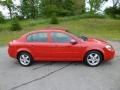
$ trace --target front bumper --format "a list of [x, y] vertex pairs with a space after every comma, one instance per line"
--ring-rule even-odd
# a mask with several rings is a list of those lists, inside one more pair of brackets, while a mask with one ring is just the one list
[[107, 50], [105, 47], [104, 52], [104, 60], [112, 60], [114, 58], [115, 54], [115, 50], [114, 49], [110, 50]]

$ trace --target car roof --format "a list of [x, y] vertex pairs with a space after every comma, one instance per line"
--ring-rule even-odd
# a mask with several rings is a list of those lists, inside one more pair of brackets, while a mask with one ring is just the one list
[[54, 32], [58, 31], [61, 32], [65, 32], [67, 31], [63, 28], [45, 28], [43, 29], [35, 30], [27, 33], [23, 35], [19, 38], [17, 39], [19, 40], [23, 40], [23, 37], [24, 39], [27, 35], [35, 33], [43, 32], [47, 32], [56, 31]]
[[24, 41], [26, 37], [27, 36], [31, 34], [42, 32], [58, 32], [56, 31], [66, 33], [69, 31], [63, 28], [45, 28], [43, 29], [35, 30], [27, 33], [23, 35], [19, 38], [16, 40], [23, 41]]
[[35, 30], [28, 33], [34, 33], [39, 32], [43, 32], [56, 31], [60, 31], [67, 32], [67, 30], [63, 28], [45, 28], [43, 29]]

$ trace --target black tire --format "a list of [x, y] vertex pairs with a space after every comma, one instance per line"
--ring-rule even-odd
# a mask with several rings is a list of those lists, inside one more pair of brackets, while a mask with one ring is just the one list
[[[90, 66], [90, 67], [96, 67], [96, 66], [99, 66], [102, 63], [103, 60], [103, 56], [102, 53], [100, 53], [99, 51], [91, 51], [87, 53], [84, 59], [85, 64], [87, 64], [88, 66]], [[92, 56], [93, 56], [93, 57]], [[91, 58], [92, 58], [92, 59]]]
[[29, 53], [25, 52], [20, 52], [17, 57], [19, 64], [26, 67], [32, 65], [33, 63], [33, 59], [31, 55]]

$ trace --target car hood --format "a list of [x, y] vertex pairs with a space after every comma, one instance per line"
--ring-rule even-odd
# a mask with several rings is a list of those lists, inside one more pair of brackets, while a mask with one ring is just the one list
[[90, 42], [99, 43], [106, 44], [110, 44], [104, 40], [93, 38], [88, 38], [89, 39], [86, 41]]

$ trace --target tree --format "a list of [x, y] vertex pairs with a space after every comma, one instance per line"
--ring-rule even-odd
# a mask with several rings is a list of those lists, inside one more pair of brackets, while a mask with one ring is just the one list
[[44, 16], [51, 17], [53, 13], [59, 14], [57, 13], [60, 11], [56, 4], [53, 4], [49, 2], [43, 1], [41, 3], [41, 15]]
[[74, 4], [75, 7], [75, 11], [74, 9], [75, 14], [80, 14], [85, 12], [85, 0], [72, 0]]
[[47, 16], [47, 17], [52, 16], [53, 13], [56, 13], [57, 16], [63, 16], [74, 15], [75, 9], [75, 5], [73, 1], [74, 0], [41, 0], [41, 5], [40, 3], [41, 9], [41, 14]]
[[40, 0], [23, 0], [21, 1], [21, 5], [20, 9], [21, 13], [24, 18], [32, 18], [33, 19], [37, 18], [39, 13], [38, 14], [39, 10], [38, 11], [39, 7], [38, 9], [40, 2]]
[[50, 24], [58, 24], [59, 22], [57, 17], [55, 13], [53, 13], [53, 15], [51, 17]]
[[114, 18], [118, 18], [116, 17], [120, 18], [120, 1], [118, 0], [112, 0], [113, 2], [113, 6], [105, 9], [104, 13], [105, 11], [105, 15], [106, 14], [111, 17]]
[[108, 1], [106, 0], [88, 0], [88, 2], [90, 6], [90, 11], [91, 13], [95, 13], [96, 11], [100, 9], [101, 5], [105, 3], [104, 2]]
[[5, 21], [4, 17], [0, 11], [0, 23], [4, 23]]
[[10, 30], [13, 31], [17, 31], [22, 30], [22, 28], [17, 18], [13, 18], [11, 21], [11, 23]]
[[82, 13], [85, 11], [85, 0], [21, 0], [20, 12], [22, 16], [22, 17], [27, 18], [32, 18], [34, 19], [40, 16], [43, 16], [50, 17], [54, 14], [52, 13], [56, 13], [56, 16], [64, 16], [73, 15], [77, 14]]
[[14, 6], [13, 1], [11, 0], [1, 0], [3, 1], [0, 0], [0, 5], [7, 7], [9, 11], [10, 17], [12, 20], [12, 14], [14, 13], [12, 13]]
[[113, 4], [113, 7], [117, 7], [117, 4], [120, 8], [120, 0], [112, 0]]
[[108, 7], [110, 8], [106, 8], [104, 12], [106, 13], [104, 14], [106, 14], [113, 18], [119, 17], [120, 19], [120, 7]]

